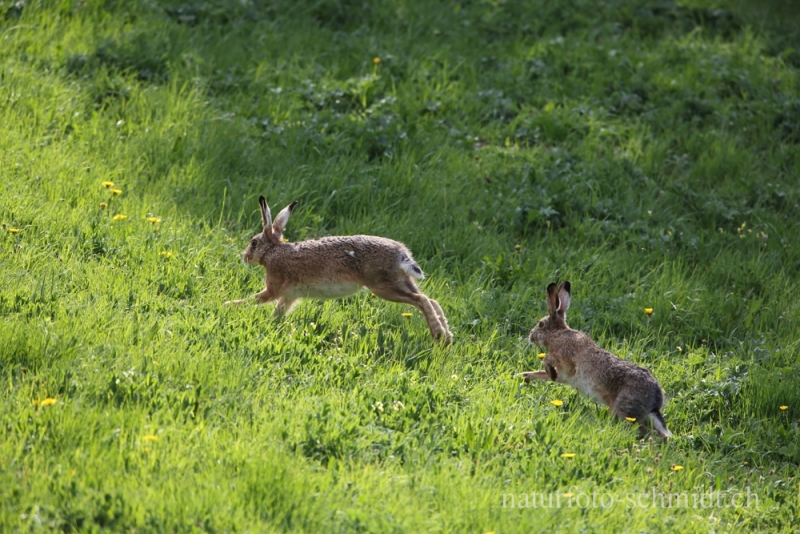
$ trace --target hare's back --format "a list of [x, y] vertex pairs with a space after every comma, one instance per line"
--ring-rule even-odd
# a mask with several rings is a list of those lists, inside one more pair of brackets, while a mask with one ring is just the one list
[[610, 393], [615, 396], [620, 393], [625, 392], [630, 395], [634, 395], [641, 403], [649, 408], [660, 408], [663, 401], [663, 394], [660, 386], [649, 370], [630, 361], [619, 358], [609, 353], [605, 353], [611, 357], [604, 360], [606, 364], [599, 367], [602, 375], [601, 379]]
[[375, 277], [382, 278], [395, 279], [410, 267], [414, 276], [415, 269], [421, 277], [422, 272], [413, 260], [411, 254], [403, 244], [383, 237], [358, 235], [354, 236], [331, 236], [291, 244], [281, 259], [293, 276], [302, 273], [307, 279], [337, 279], [357, 281], [365, 285], [374, 281]]

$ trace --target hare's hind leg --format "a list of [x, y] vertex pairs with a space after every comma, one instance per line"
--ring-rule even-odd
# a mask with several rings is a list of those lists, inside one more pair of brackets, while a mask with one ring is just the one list
[[[407, 290], [420, 295], [427, 300], [433, 310], [442, 334], [442, 342], [446, 345], [451, 344], [453, 335], [449, 329], [449, 325], [441, 307], [437, 301], [428, 297], [419, 291], [418, 287], [410, 275], [403, 281]], [[426, 319], [430, 325], [431, 322], [426, 315]]]
[[668, 439], [671, 435], [664, 424], [660, 424], [663, 418], [655, 422], [647, 411], [643, 403], [640, 392], [632, 391], [625, 389], [618, 394], [610, 409], [615, 415], [626, 420], [635, 419], [638, 425], [638, 437], [641, 438], [647, 435], [648, 432], [653, 431], [664, 439]]
[[444, 329], [446, 337], [451, 341], [453, 336], [451, 331], [449, 329], [449, 325], [443, 311], [441, 307], [437, 301], [429, 298], [429, 300], [436, 313], [439, 320]]
[[386, 300], [410, 304], [420, 309], [426, 320], [434, 340], [440, 341], [446, 345], [450, 344], [452, 339], [452, 335], [444, 324], [440, 320], [436, 310], [430, 299], [419, 291], [415, 284], [410, 280], [400, 280], [393, 284], [389, 284], [373, 285], [367, 286], [375, 295]]

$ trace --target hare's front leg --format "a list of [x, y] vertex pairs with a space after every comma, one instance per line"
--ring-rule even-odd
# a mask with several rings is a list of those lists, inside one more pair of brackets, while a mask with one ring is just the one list
[[274, 300], [280, 298], [279, 305], [285, 301], [286, 285], [285, 281], [278, 276], [272, 275], [268, 272], [265, 280], [266, 286], [264, 290], [255, 295], [256, 304], [263, 304]]
[[544, 364], [545, 370], [541, 371], [533, 371], [521, 373], [525, 380], [526, 384], [530, 383], [534, 380], [548, 380], [557, 381], [558, 376], [556, 368], [551, 364], [545, 360]]
[[269, 302], [273, 300], [277, 297], [270, 289], [268, 286], [266, 289], [256, 294], [255, 297], [256, 304], [263, 304]]
[[524, 379], [526, 384], [529, 384], [535, 380], [541, 380], [545, 381], [550, 380], [548, 374], [544, 371], [531, 371], [527, 372], [524, 372], [517, 376], [522, 376]]
[[[275, 296], [271, 295], [268, 289], [263, 290], [265, 291], [260, 292], [255, 295], [255, 304], [259, 305], [274, 300]], [[250, 303], [254, 303], [254, 297], [240, 299], [229, 301], [224, 302], [224, 306], [238, 305]]]
[[273, 313], [273, 317], [282, 317], [289, 312], [295, 303], [297, 299], [295, 298], [290, 298], [286, 296], [281, 296], [278, 300], [276, 307]]

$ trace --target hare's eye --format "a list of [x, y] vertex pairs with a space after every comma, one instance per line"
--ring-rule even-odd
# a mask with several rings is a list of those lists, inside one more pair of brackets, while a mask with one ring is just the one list
[[544, 324], [544, 322], [543, 321], [539, 321], [538, 326], [539, 328], [543, 328]]
[[257, 243], [257, 241], [256, 239], [252, 239], [250, 242], [250, 246], [255, 247]]

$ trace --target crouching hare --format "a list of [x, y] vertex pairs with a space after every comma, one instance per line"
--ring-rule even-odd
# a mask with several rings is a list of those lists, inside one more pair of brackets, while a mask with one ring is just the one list
[[[263, 231], [253, 237], [242, 255], [244, 262], [251, 264], [260, 264], [266, 268], [266, 288], [255, 295], [255, 303], [260, 304], [277, 299], [276, 315], [287, 313], [299, 298], [330, 299], [348, 296], [365, 286], [377, 296], [390, 301], [410, 304], [419, 308], [426, 320], [433, 338], [447, 345], [451, 343], [453, 337], [439, 303], [420, 292], [414, 280], [423, 278], [424, 274], [404, 244], [389, 239], [375, 236], [332, 236], [292, 243], [283, 241], [283, 233], [297, 200], [281, 210], [273, 222], [265, 199], [262, 195], [259, 199], [261, 211]], [[248, 302], [251, 298], [225, 302], [226, 305]]]
[[529, 334], [530, 343], [545, 347], [549, 351], [543, 361], [545, 370], [521, 373], [527, 383], [536, 380], [550, 380], [568, 384], [588, 396], [608, 406], [611, 412], [621, 418], [635, 419], [639, 426], [639, 436], [643, 436], [651, 427], [658, 435], [667, 440], [671, 434], [660, 411], [664, 401], [662, 388], [648, 370], [629, 361], [621, 359], [601, 348], [584, 333], [569, 328], [566, 322], [566, 312], [570, 304], [570, 283], [566, 281], [558, 286], [552, 282], [547, 288], [547, 302], [549, 315], [542, 318]]

